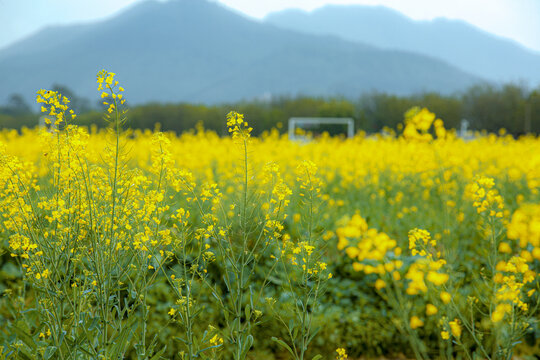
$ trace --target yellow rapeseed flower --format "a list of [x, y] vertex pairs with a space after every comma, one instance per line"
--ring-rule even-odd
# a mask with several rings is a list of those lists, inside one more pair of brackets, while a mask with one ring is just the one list
[[416, 329], [423, 326], [424, 324], [424, 322], [417, 316], [412, 316], [410, 319], [410, 326], [412, 329]]

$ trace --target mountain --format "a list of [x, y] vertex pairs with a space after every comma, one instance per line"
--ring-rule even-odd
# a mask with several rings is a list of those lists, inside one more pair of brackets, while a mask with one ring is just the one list
[[215, 3], [202, 0], [173, 0], [168, 2], [146, 1], [135, 5], [115, 17], [99, 22], [73, 26], [50, 27], [0, 52], [0, 101], [12, 93], [21, 93], [27, 98], [34, 98], [36, 90], [56, 83], [66, 85], [82, 97], [97, 98], [95, 75], [102, 67], [118, 73], [118, 79], [126, 89], [126, 98], [132, 103], [156, 101], [168, 102], [179, 101], [211, 103], [235, 101], [271, 95], [340, 95], [357, 98], [362, 92], [374, 90], [403, 94], [424, 91], [456, 92], [481, 80], [478, 78], [436, 59], [406, 51], [384, 50], [373, 46], [351, 42], [334, 36], [305, 34], [283, 29], [248, 18]]
[[528, 49], [513, 41], [493, 35], [462, 21], [441, 18], [430, 21], [415, 21], [396, 11], [382, 6], [348, 5], [328, 5], [308, 13], [301, 10], [286, 10], [270, 14], [265, 18], [266, 22], [283, 28], [321, 35], [326, 34], [336, 35], [348, 40], [389, 49], [409, 51], [433, 57], [444, 61], [465, 71], [493, 81], [524, 81], [534, 86], [540, 83], [540, 53]]

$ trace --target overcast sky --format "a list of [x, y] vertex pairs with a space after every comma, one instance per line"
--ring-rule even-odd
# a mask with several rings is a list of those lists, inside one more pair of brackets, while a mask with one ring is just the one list
[[[214, 0], [254, 17], [261, 18], [270, 12], [290, 8], [298, 8], [309, 10], [328, 4], [353, 4], [384, 5], [395, 9], [414, 19], [428, 20], [438, 17], [444, 17], [464, 20], [478, 27], [495, 34], [513, 39], [530, 48], [540, 51], [540, 0]], [[126, 6], [142, 0], [0, 0], [0, 48], [27, 36], [45, 26], [95, 20], [112, 15]]]

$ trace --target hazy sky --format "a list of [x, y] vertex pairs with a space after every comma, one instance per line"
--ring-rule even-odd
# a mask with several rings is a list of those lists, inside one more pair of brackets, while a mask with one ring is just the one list
[[[464, 20], [478, 27], [495, 34], [511, 38], [530, 48], [540, 51], [540, 0], [214, 0], [254, 17], [261, 18], [270, 12], [288, 8], [299, 8], [309, 10], [328, 4], [355, 4], [384, 5], [395, 9], [412, 18], [428, 20], [437, 17], [445, 17]], [[124, 7], [141, 0], [0, 0], [0, 48], [32, 33], [47, 25], [62, 24], [93, 20], [112, 15]]]

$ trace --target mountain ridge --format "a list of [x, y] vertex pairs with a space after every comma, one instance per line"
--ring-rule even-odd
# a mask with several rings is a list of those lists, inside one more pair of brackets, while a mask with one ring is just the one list
[[356, 5], [327, 5], [309, 12], [297, 9], [271, 13], [264, 18], [266, 22], [282, 28], [314, 34], [332, 34], [351, 41], [378, 46], [385, 49], [408, 50], [424, 55], [430, 55], [437, 59], [442, 60], [465, 71], [492, 81], [502, 82], [526, 80], [533, 86], [540, 81], [540, 53], [509, 39], [492, 34], [463, 21], [444, 18], [422, 21], [416, 21], [395, 10], [382, 6]]
[[264, 96], [269, 93], [273, 95], [300, 95], [357, 97], [363, 92], [375, 90], [400, 94], [425, 91], [455, 92], [482, 80], [441, 61], [406, 51], [384, 50], [373, 46], [351, 42], [332, 35], [312, 35], [284, 29], [239, 15], [218, 4], [199, 0], [178, 0], [166, 2], [146, 1], [134, 5], [117, 16], [93, 23], [50, 28], [11, 46], [0, 54], [0, 78], [4, 79], [0, 92], [0, 100], [13, 92], [21, 93], [28, 99], [37, 89], [59, 83], [73, 89], [78, 95], [94, 98], [96, 93], [94, 75], [102, 67], [118, 73], [125, 86], [127, 99], [134, 103], [157, 101], [173, 102], [180, 101], [208, 103], [229, 102]]

